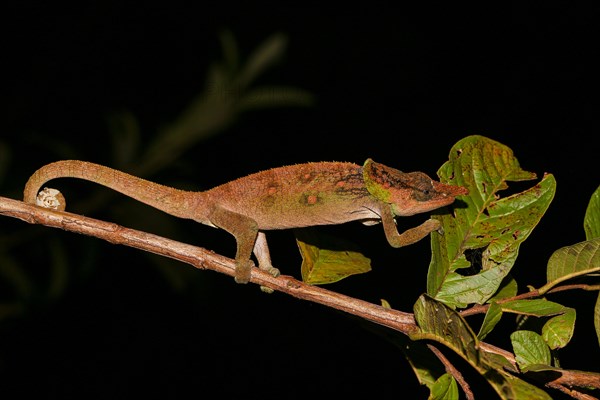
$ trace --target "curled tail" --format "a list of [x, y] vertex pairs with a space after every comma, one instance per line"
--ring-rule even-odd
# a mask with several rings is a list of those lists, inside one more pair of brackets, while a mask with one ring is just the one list
[[[48, 164], [40, 168], [30, 177], [25, 186], [24, 193], [24, 202], [32, 204], [44, 205], [38, 199], [38, 194], [45, 183], [56, 178], [73, 178], [82, 179], [102, 185], [172, 215], [183, 218], [194, 218], [191, 214], [196, 208], [199, 192], [190, 192], [177, 189], [156, 183], [101, 165], [84, 161], [72, 160], [64, 160]], [[44, 194], [57, 195], [56, 200], [44, 202], [46, 207], [64, 210], [65, 206], [64, 197], [57, 191], [53, 189], [45, 189]]]

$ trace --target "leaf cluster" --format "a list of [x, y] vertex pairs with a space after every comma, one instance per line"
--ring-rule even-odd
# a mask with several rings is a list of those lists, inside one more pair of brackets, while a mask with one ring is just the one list
[[[576, 398], [582, 393], [569, 389], [573, 386], [587, 386], [587, 378], [566, 384], [555, 376], [572, 377], [572, 372], [560, 368], [559, 350], [567, 346], [574, 336], [577, 310], [547, 299], [548, 295], [559, 291], [579, 289], [599, 291], [598, 276], [600, 269], [600, 186], [592, 196], [583, 222], [587, 240], [557, 249], [548, 260], [546, 284], [539, 288], [527, 287], [527, 291], [519, 294], [519, 284], [511, 273], [516, 262], [520, 246], [530, 235], [552, 202], [557, 187], [553, 174], [546, 174], [530, 188], [504, 197], [509, 182], [535, 180], [536, 174], [523, 170], [510, 148], [485, 136], [473, 135], [459, 141], [450, 149], [449, 160], [437, 171], [441, 181], [469, 188], [469, 195], [462, 197], [451, 207], [436, 212], [433, 216], [441, 221], [444, 235], [431, 234], [432, 256], [428, 271], [426, 292], [416, 300], [413, 312], [420, 331], [409, 336], [416, 343], [401, 346], [420, 381], [430, 389], [430, 399], [458, 399], [461, 385], [469, 398], [473, 395], [466, 384], [458, 373], [450, 374], [447, 362], [422, 356], [428, 349], [421, 342], [439, 343], [467, 361], [493, 388], [502, 399], [551, 399], [550, 395], [540, 388], [540, 384], [563, 391]], [[345, 265], [345, 276], [367, 272], [368, 260], [332, 249], [304, 251], [304, 268], [310, 272], [302, 275], [311, 283], [329, 283], [340, 279], [338, 263]], [[492, 351], [481, 344], [507, 313], [517, 317], [518, 324], [510, 335], [511, 351]], [[600, 295], [594, 311], [596, 334], [600, 343]], [[524, 329], [526, 319], [541, 320], [540, 330]], [[485, 317], [478, 328], [466, 318], [483, 313]], [[537, 384], [531, 384], [531, 375], [536, 372]], [[307, 245], [299, 240], [301, 251]]]

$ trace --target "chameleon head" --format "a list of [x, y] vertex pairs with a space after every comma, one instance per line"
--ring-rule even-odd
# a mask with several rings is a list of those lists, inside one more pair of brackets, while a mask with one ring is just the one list
[[456, 196], [469, 194], [467, 188], [445, 184], [434, 180], [422, 172], [405, 173], [396, 169], [372, 161], [368, 158], [363, 167], [363, 176], [367, 189], [371, 195], [379, 200], [391, 205], [394, 216], [408, 216], [433, 210], [453, 203]]

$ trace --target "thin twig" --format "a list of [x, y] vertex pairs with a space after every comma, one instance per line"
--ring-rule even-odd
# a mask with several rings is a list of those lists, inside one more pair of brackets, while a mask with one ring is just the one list
[[[569, 284], [555, 287], [546, 292], [546, 294], [564, 291], [573, 290], [596, 291], [600, 291], [600, 285], [578, 284]], [[512, 301], [538, 297], [542, 294], [540, 291], [536, 289], [511, 297], [501, 299], [495, 302], [498, 304], [506, 303]], [[478, 305], [475, 305], [460, 312], [463, 317], [479, 314], [486, 313], [489, 308], [490, 304], [482, 304]]]
[[475, 398], [470, 386], [466, 381], [463, 376], [452, 364], [445, 356], [435, 345], [431, 344], [427, 344], [427, 346], [434, 354], [440, 361], [443, 364], [446, 371], [448, 373], [456, 380], [463, 390], [467, 399], [468, 400], [474, 400]]

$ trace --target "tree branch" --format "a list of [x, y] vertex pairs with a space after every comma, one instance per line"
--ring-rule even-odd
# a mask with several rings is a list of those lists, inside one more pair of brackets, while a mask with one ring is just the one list
[[[115, 224], [71, 213], [56, 211], [35, 206], [0, 196], [0, 215], [10, 216], [32, 224], [39, 224], [99, 238], [115, 244], [123, 245], [143, 250], [174, 259], [191, 265], [199, 269], [208, 269], [234, 277], [235, 267], [234, 260], [205, 249], [144, 232], [131, 229]], [[288, 294], [297, 298], [314, 302], [349, 313], [401, 332], [408, 335], [418, 330], [412, 314], [391, 309], [315, 286], [306, 284], [290, 276], [282, 275], [275, 277], [257, 268], [253, 268], [250, 282]]]

